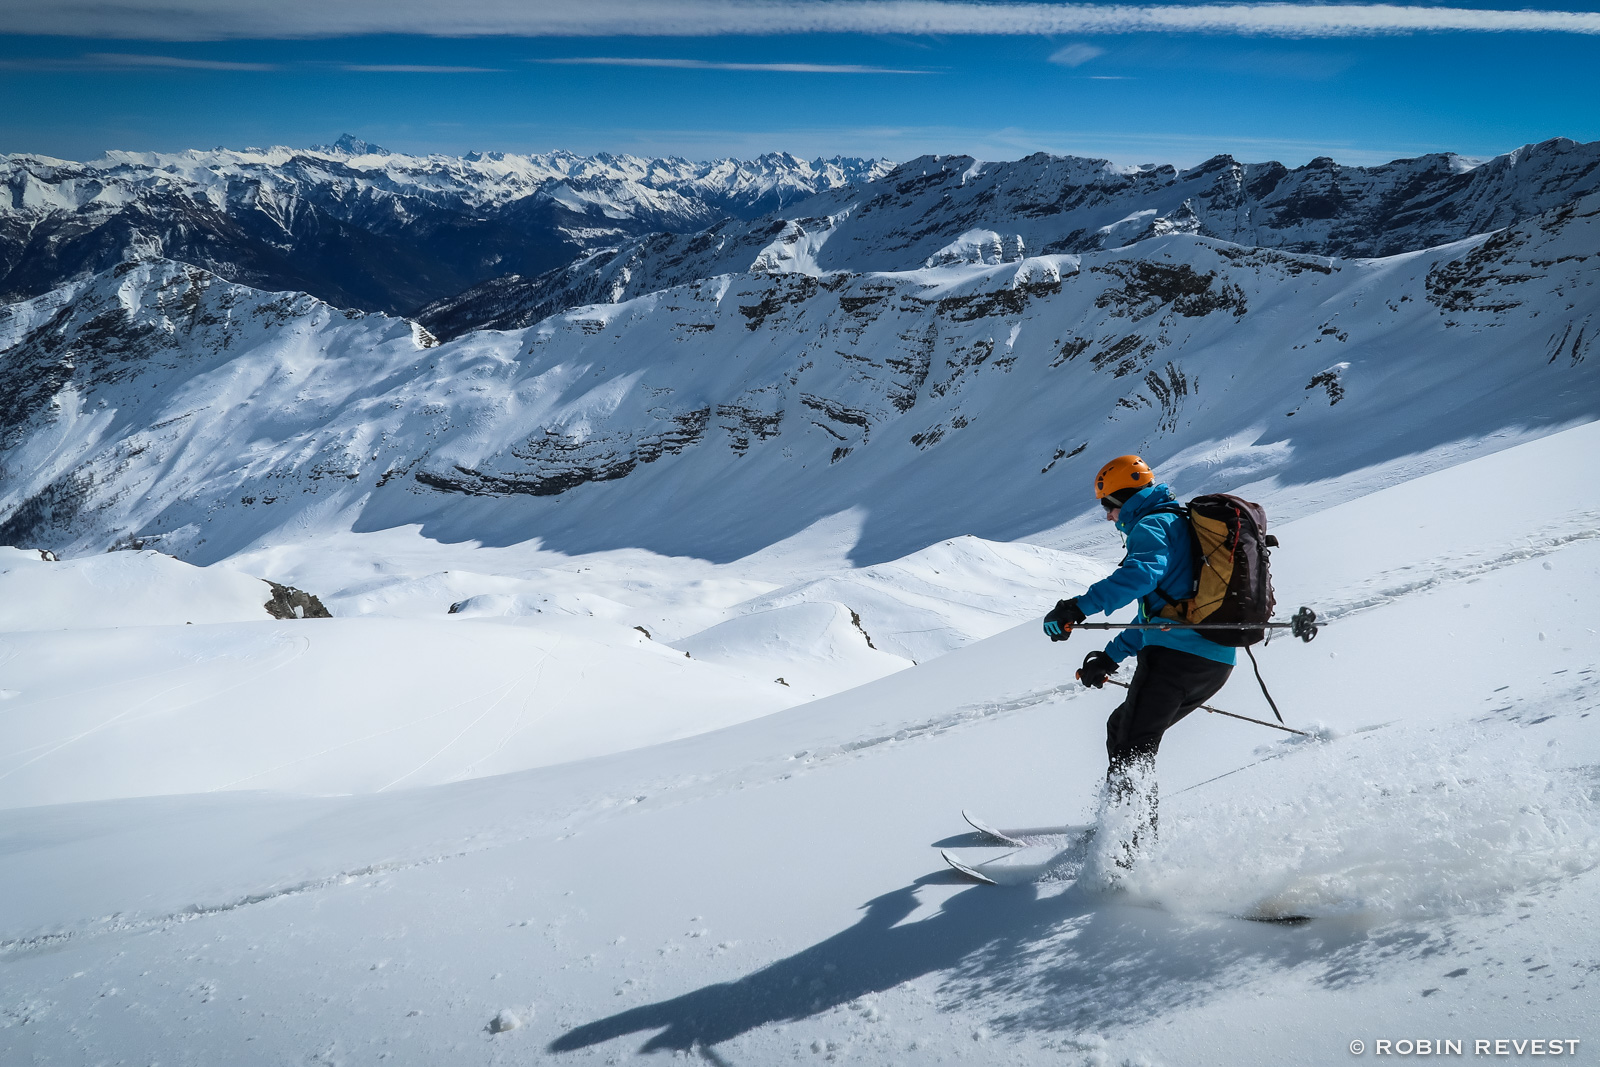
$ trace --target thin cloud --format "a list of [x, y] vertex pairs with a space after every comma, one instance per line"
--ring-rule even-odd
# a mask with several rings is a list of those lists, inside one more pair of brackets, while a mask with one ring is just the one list
[[0, 4], [0, 33], [134, 39], [187, 40], [413, 34], [444, 36], [696, 36], [833, 33], [986, 35], [1121, 34], [1154, 32], [1314, 38], [1452, 31], [1600, 34], [1600, 11], [1507, 10], [1389, 4], [1213, 3], [1157, 5], [1016, 3], [958, 0], [626, 0], [459, 0], [446, 6], [434, 0], [386, 0], [382, 3], [329, 0], [283, 0], [267, 6], [256, 0], [55, 0], [47, 2]]
[[103, 70], [170, 69], [262, 72], [282, 69], [276, 64], [208, 60], [156, 55], [117, 53], [89, 53], [74, 57], [37, 57], [25, 59], [0, 60], [0, 69], [25, 70], [71, 70], [76, 71]]
[[1105, 49], [1082, 43], [1072, 43], [1058, 50], [1048, 57], [1049, 63], [1075, 68], [1105, 53]]
[[163, 68], [226, 71], [272, 71], [280, 68], [275, 64], [210, 60], [154, 55], [115, 53], [89, 53], [82, 57], [85, 64], [93, 66], [141, 68]]
[[603, 57], [561, 57], [529, 60], [535, 63], [565, 65], [587, 65], [737, 71], [850, 74], [910, 74], [929, 73], [925, 71], [847, 64], [783, 63], [757, 63], [723, 62], [670, 58]]
[[343, 64], [339, 69], [354, 72], [389, 73], [480, 73], [503, 72], [503, 68], [489, 68], [470, 66], [416, 65], [418, 64]]

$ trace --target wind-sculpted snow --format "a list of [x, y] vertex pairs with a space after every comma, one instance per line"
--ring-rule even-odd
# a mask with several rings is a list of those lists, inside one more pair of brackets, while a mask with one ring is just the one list
[[68, 281], [111, 267], [129, 254], [166, 256], [260, 288], [303, 290], [340, 305], [402, 314], [505, 272], [539, 273], [650, 230], [697, 230], [727, 215], [751, 218], [836, 186], [869, 180], [888, 168], [885, 162], [840, 158], [808, 162], [780, 152], [749, 161], [726, 159], [707, 162], [556, 152], [526, 156], [498, 153], [419, 157], [390, 152], [347, 136], [320, 148], [162, 153], [115, 152], [87, 164], [19, 154], [0, 159], [0, 293], [11, 299], [37, 295]]
[[713, 559], [735, 559], [851, 508], [866, 516], [854, 558], [875, 563], [964, 532], [1005, 541], [1063, 523], [1085, 507], [1080, 490], [1103, 455], [1137, 451], [1157, 464], [1247, 438], [1252, 460], [1208, 459], [1209, 477], [1307, 482], [1502, 429], [1600, 416], [1595, 359], [1600, 200], [1591, 196], [1504, 232], [1431, 252], [1364, 261], [1325, 261], [1176, 234], [1123, 250], [865, 275], [782, 273], [719, 276], [619, 304], [582, 307], [520, 332], [475, 334], [441, 345], [407, 321], [337, 310], [303, 295], [258, 293], [171, 262], [135, 263], [0, 312], [0, 541], [82, 553], [117, 543], [153, 544], [199, 562], [224, 557], [275, 530], [310, 525], [369, 530], [420, 522], [429, 536], [508, 543], [536, 536], [566, 552], [630, 546]]
[[618, 301], [716, 274], [745, 271], [902, 271], [953, 262], [998, 263], [1033, 255], [1100, 251], [1176, 234], [1193, 234], [1311, 257], [1381, 257], [1429, 248], [1517, 224], [1600, 189], [1600, 145], [1554, 139], [1481, 162], [1450, 154], [1429, 155], [1374, 167], [1341, 166], [1325, 156], [1293, 170], [1277, 163], [1247, 164], [1221, 155], [1191, 169], [1118, 167], [1110, 162], [1039, 154], [1012, 162], [984, 162], [968, 157], [927, 156], [903, 164], [871, 183], [824, 192], [774, 217], [721, 224], [698, 233], [654, 234], [537, 278], [500, 278], [423, 310], [421, 320], [446, 337], [477, 327], [516, 328], [577, 304]]

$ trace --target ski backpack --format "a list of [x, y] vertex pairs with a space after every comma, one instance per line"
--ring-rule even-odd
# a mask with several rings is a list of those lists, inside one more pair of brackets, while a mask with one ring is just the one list
[[[1185, 515], [1192, 529], [1191, 548], [1196, 587], [1189, 597], [1180, 599], [1159, 588], [1155, 591], [1166, 603], [1153, 615], [1185, 623], [1263, 624], [1270, 620], [1275, 604], [1270, 574], [1269, 549], [1278, 545], [1276, 537], [1266, 534], [1266, 515], [1259, 505], [1228, 494], [1214, 494], [1195, 497], [1186, 506], [1174, 505], [1162, 510]], [[1264, 639], [1265, 628], [1205, 630], [1208, 639], [1222, 646], [1247, 647]]]

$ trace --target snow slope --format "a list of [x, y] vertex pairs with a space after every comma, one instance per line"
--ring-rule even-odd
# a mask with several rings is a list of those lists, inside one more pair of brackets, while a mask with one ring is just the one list
[[[799, 569], [818, 574], [818, 559], [754, 559], [723, 566], [634, 552], [574, 559], [523, 549], [484, 552], [436, 546], [431, 554], [395, 534], [347, 537], [200, 569], [147, 549], [57, 562], [5, 548], [0, 576], [0, 681], [8, 744], [0, 759], [0, 809], [170, 793], [252, 789], [321, 794], [381, 792], [564, 763], [701, 733], [856, 686], [1001, 631], [1100, 576], [1102, 564], [1053, 549], [961, 539], [889, 564], [857, 570], [836, 559], [827, 576], [787, 582]], [[321, 584], [338, 619], [273, 621], [262, 607], [271, 590], [242, 571], [266, 565]], [[389, 573], [377, 574], [371, 560], [381, 553]]]
[[556, 316], [522, 332], [480, 332], [442, 345], [405, 320], [337, 310], [302, 295], [256, 293], [181, 264], [143, 261], [0, 311], [0, 541], [72, 554], [143, 543], [203, 564], [253, 548], [337, 532], [419, 525], [429, 538], [511, 545], [537, 535], [543, 547], [575, 555], [630, 547], [727, 563], [848, 513], [860, 522], [852, 562], [883, 563], [963, 533], [1005, 542], [1060, 526], [1089, 508], [1080, 490], [1105, 456], [1132, 451], [1222, 489], [1272, 477], [1281, 487], [1317, 483], [1406, 457], [1463, 451], [1597, 417], [1598, 193], [1516, 226], [1422, 253], [1331, 263], [1177, 234], [1118, 251], [862, 275], [738, 274]]
[[0, 547], [0, 632], [39, 631], [134, 626], [203, 624], [268, 619], [266, 606], [274, 593], [266, 582], [220, 568], [201, 569], [153, 551], [124, 552], [65, 561], [44, 561], [40, 553]]
[[[964, 805], [1003, 825], [1079, 822], [1093, 816], [1103, 717], [1117, 697], [1074, 687], [1069, 670], [1093, 642], [1046, 643], [1036, 620], [825, 700], [674, 742], [497, 777], [344, 798], [235, 793], [124, 799], [0, 812], [0, 1051], [21, 1063], [210, 1062], [607, 1063], [649, 1050], [725, 1063], [815, 1061], [1221, 1065], [1342, 1062], [1353, 1039], [1479, 1039], [1592, 1041], [1594, 909], [1599, 903], [1600, 639], [1583, 609], [1600, 583], [1600, 425], [1587, 424], [1394, 484], [1376, 467], [1366, 494], [1280, 526], [1275, 568], [1281, 601], [1314, 604], [1333, 621], [1313, 645], [1272, 642], [1262, 666], [1292, 724], [1318, 724], [1327, 741], [1309, 742], [1200, 712], [1174, 729], [1161, 753], [1164, 841], [1123, 898], [1060, 879], [996, 889], [954, 882], [931, 845], [985, 859], [958, 816]], [[1321, 917], [1306, 927], [1267, 927], [1226, 917], [1270, 897]], [[1248, 677], [1235, 678], [1215, 702], [1248, 715], [1264, 711]], [[1530, 491], [1529, 471], [1559, 471], [1547, 491]]]

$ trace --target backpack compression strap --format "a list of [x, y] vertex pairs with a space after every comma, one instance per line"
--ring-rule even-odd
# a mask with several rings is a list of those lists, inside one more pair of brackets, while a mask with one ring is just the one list
[[[1188, 534], [1191, 560], [1191, 569], [1198, 581], [1201, 553], [1199, 542], [1193, 531], [1189, 511], [1186, 505], [1175, 502], [1170, 502], [1148, 512], [1141, 520], [1157, 514], [1173, 514], [1181, 516], [1184, 520], [1184, 528]], [[1167, 606], [1177, 607], [1184, 598], [1175, 597], [1169, 592], [1158, 584], [1152, 593], [1143, 598], [1141, 604], [1147, 618], [1154, 618]], [[1151, 595], [1160, 596], [1166, 603], [1152, 610], [1149, 601]]]

